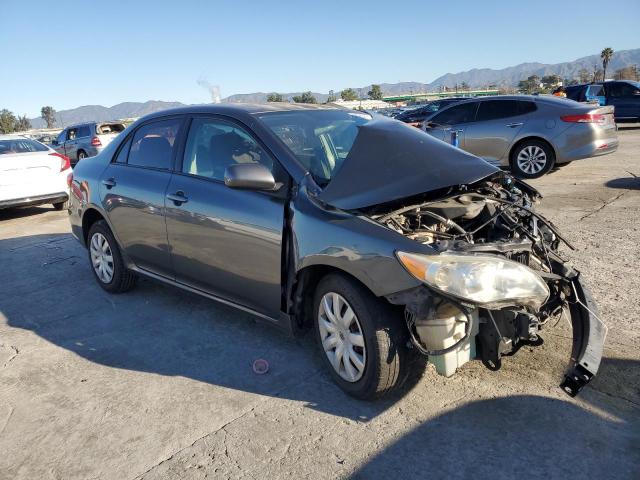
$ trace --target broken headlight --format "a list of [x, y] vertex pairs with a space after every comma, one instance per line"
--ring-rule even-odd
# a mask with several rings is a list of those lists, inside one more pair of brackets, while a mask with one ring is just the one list
[[426, 255], [398, 251], [396, 256], [410, 274], [431, 287], [449, 295], [490, 308], [497, 308], [516, 305], [528, 306], [537, 310], [544, 304], [549, 295], [549, 290], [543, 279], [531, 269], [521, 264], [499, 257], [484, 255], [466, 255], [451, 253], [445, 253], [437, 255]]

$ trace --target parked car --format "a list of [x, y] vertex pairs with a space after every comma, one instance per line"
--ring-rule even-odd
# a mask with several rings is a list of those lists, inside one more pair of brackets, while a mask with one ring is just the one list
[[456, 97], [454, 98], [448, 98], [435, 100], [410, 110], [405, 111], [396, 116], [395, 119], [406, 123], [412, 124], [413, 126], [420, 127], [426, 118], [430, 116], [434, 113], [445, 107], [466, 99], [465, 97]]
[[459, 148], [482, 158], [493, 165], [510, 168], [517, 176], [525, 178], [538, 178], [553, 168], [573, 161], [611, 153], [617, 149], [618, 143], [616, 128], [613, 117], [613, 107], [608, 106], [602, 107], [578, 103], [574, 101], [550, 96], [522, 96], [494, 96], [462, 101], [436, 112], [425, 120], [423, 127], [428, 134], [450, 143], [452, 134], [456, 136]]
[[56, 152], [49, 147], [32, 139], [14, 136], [0, 135], [0, 209], [14, 207], [45, 204], [52, 204], [58, 211], [68, 207], [68, 176], [71, 172], [70, 162], [67, 157]]
[[70, 217], [72, 233], [88, 250], [88, 257], [95, 279], [104, 290], [115, 293], [130, 290], [139, 274], [236, 307], [294, 334], [312, 329], [324, 360], [335, 382], [346, 392], [359, 398], [374, 398], [400, 387], [412, 369], [423, 367], [426, 356], [447, 377], [470, 358], [477, 344], [482, 361], [492, 369], [499, 369], [502, 357], [525, 345], [539, 344], [539, 330], [568, 313], [575, 328], [572, 357], [562, 388], [574, 396], [597, 372], [606, 332], [577, 271], [555, 253], [564, 237], [531, 206], [539, 194], [532, 188], [478, 158], [393, 119], [327, 106], [271, 104], [193, 106], [151, 114], [137, 121], [90, 162], [79, 162], [72, 179]]
[[70, 158], [73, 165], [85, 158], [94, 156], [101, 152], [119, 133], [125, 130], [125, 124], [117, 122], [90, 122], [67, 127], [63, 130], [54, 141], [52, 145], [56, 151]]
[[615, 81], [608, 81], [601, 83], [582, 85], [567, 88], [567, 97], [577, 101], [597, 101], [602, 105], [609, 105], [615, 107], [614, 113], [615, 121], [619, 123], [632, 122], [640, 122], [640, 82], [625, 80], [619, 80]]

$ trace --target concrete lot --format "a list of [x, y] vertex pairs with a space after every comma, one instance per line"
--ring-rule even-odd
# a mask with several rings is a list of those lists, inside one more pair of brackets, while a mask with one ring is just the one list
[[[417, 384], [385, 402], [363, 403], [343, 395], [326, 374], [311, 337], [291, 340], [243, 313], [143, 279], [129, 294], [109, 296], [94, 283], [85, 252], [70, 235], [66, 214], [46, 207], [0, 212], [0, 478], [102, 478], [106, 479], [239, 478], [488, 478], [543, 477], [547, 479], [587, 475], [591, 478], [640, 478], [640, 277], [637, 270], [640, 257], [640, 127], [620, 130], [621, 149], [613, 155], [571, 164], [533, 183], [546, 195], [541, 208], [578, 248], [570, 254], [587, 279], [610, 329], [600, 374], [578, 399], [572, 399], [556, 388], [569, 356], [571, 331], [563, 322], [544, 334], [545, 344], [507, 359], [499, 372], [489, 372], [478, 362], [470, 362], [452, 379], [440, 378], [430, 366]], [[250, 365], [255, 358], [267, 358], [272, 368], [267, 375], [255, 376]]]

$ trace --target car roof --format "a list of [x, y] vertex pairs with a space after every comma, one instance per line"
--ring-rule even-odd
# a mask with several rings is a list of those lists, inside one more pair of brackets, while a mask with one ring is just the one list
[[146, 119], [165, 116], [183, 114], [199, 114], [203, 113], [229, 115], [259, 115], [265, 113], [291, 111], [343, 110], [346, 108], [330, 104], [302, 104], [283, 102], [271, 102], [262, 104], [242, 103], [226, 103], [212, 104], [192, 105], [168, 109], [152, 113], [143, 117]]

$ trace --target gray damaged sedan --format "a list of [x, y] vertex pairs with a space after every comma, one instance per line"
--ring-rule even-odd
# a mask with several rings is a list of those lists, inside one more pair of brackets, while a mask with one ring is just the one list
[[579, 273], [558, 252], [564, 237], [532, 206], [540, 196], [537, 191], [480, 159], [395, 120], [337, 108], [273, 104], [188, 107], [149, 115], [133, 124], [97, 156], [79, 163], [72, 175], [70, 218], [73, 233], [86, 247], [96, 281], [104, 289], [115, 294], [132, 288], [138, 275], [155, 279], [252, 313], [294, 335], [311, 330], [332, 377], [345, 392], [360, 398], [375, 398], [398, 388], [427, 358], [441, 375], [450, 376], [468, 360], [478, 359], [493, 371], [500, 368], [502, 359], [525, 345], [539, 345], [541, 329], [566, 314], [571, 320], [574, 335], [570, 363], [560, 387], [574, 396], [598, 371], [606, 331]]

